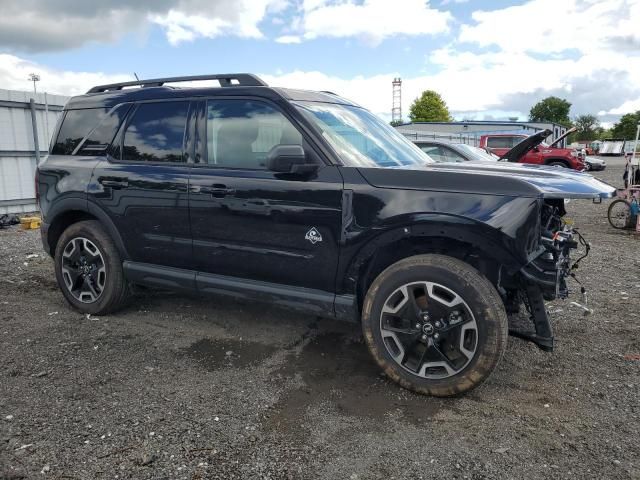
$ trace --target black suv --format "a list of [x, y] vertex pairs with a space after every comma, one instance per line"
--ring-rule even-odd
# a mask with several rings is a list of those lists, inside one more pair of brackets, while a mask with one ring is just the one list
[[[509, 330], [507, 314], [526, 306], [532, 321], [532, 332], [514, 332], [546, 349], [552, 348], [553, 338], [543, 301], [568, 295], [565, 279], [571, 270], [569, 251], [577, 246], [576, 232], [564, 221], [564, 198], [610, 197], [614, 189], [587, 175], [524, 165], [483, 163], [435, 164], [426, 154], [372, 113], [332, 93], [272, 88], [249, 73], [145, 80], [96, 87], [69, 101], [54, 135], [48, 158], [38, 168], [36, 183], [43, 218], [42, 237], [45, 250], [54, 257], [56, 278], [65, 297], [75, 309], [92, 314], [111, 313], [126, 303], [133, 285], [229, 295], [290, 307], [311, 314], [360, 322], [373, 357], [390, 378], [415, 392], [443, 396], [465, 392], [485, 380], [503, 355]], [[182, 81], [216, 80], [220, 87], [175, 87]]]

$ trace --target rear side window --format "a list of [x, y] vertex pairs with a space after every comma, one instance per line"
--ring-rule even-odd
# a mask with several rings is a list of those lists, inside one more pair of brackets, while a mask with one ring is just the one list
[[446, 156], [442, 147], [434, 145], [428, 144], [419, 145], [419, 148], [430, 156], [434, 160], [438, 162], [446, 162], [447, 160]]
[[525, 137], [515, 136], [501, 136], [499, 137], [489, 137], [487, 140], [487, 147], [492, 148], [511, 148], [523, 141]]
[[489, 137], [487, 140], [487, 147], [492, 148], [511, 148], [512, 144], [512, 137]]
[[117, 107], [108, 115], [104, 117], [102, 121], [88, 136], [77, 153], [79, 155], [99, 155], [103, 153], [111, 143], [118, 129], [125, 117], [131, 106], [128, 103]]
[[97, 126], [107, 113], [107, 109], [103, 108], [97, 109], [89, 109], [67, 110], [64, 117], [57, 137], [51, 151], [52, 155], [71, 155], [75, 149], [82, 140], [93, 128]]
[[131, 161], [156, 162], [183, 162], [183, 144], [189, 106], [189, 102], [165, 102], [141, 104], [134, 113], [125, 130], [122, 143], [122, 160]]
[[447, 147], [443, 147], [443, 149], [446, 159], [447, 162], [463, 162], [466, 160], [463, 156], [452, 149]]

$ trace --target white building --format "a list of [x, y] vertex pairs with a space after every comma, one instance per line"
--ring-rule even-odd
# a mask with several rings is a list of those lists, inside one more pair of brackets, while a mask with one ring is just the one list
[[[36, 210], [34, 178], [37, 161], [33, 124], [35, 120], [39, 153], [41, 161], [49, 150], [49, 141], [63, 108], [69, 97], [57, 95], [0, 89], [0, 214], [11, 213], [32, 212]], [[34, 99], [33, 112], [29, 102]]]
[[[453, 142], [463, 143], [478, 146], [481, 135], [492, 134], [522, 134], [531, 135], [545, 129], [551, 130], [552, 134], [546, 141], [550, 143], [565, 133], [568, 127], [550, 122], [486, 121], [463, 121], [459, 122], [421, 122], [405, 123], [395, 128], [413, 141], [419, 140], [436, 139]], [[566, 139], [558, 145], [564, 148]]]

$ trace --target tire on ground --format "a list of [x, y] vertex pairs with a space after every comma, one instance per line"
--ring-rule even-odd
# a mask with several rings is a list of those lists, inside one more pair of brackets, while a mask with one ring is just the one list
[[565, 162], [561, 161], [551, 161], [546, 165], [556, 167], [569, 168], [569, 167]]
[[[113, 312], [125, 306], [130, 296], [130, 290], [124, 275], [121, 257], [114, 242], [99, 222], [94, 220], [88, 220], [72, 224], [61, 235], [57, 243], [54, 258], [56, 280], [65, 298], [76, 310], [89, 314], [102, 315]], [[64, 281], [62, 271], [62, 258], [65, 247], [71, 240], [78, 237], [83, 237], [91, 241], [100, 251], [104, 260], [106, 271], [105, 287], [97, 300], [91, 303], [84, 303], [74, 297], [68, 289]]]
[[[428, 254], [410, 257], [397, 262], [386, 269], [375, 279], [368, 290], [363, 304], [362, 323], [364, 336], [371, 354], [387, 376], [409, 390], [423, 394], [443, 397], [457, 395], [471, 390], [485, 381], [498, 364], [506, 348], [508, 332], [508, 319], [502, 300], [495, 288], [486, 278], [470, 265], [460, 260], [439, 254]], [[410, 372], [395, 361], [385, 346], [380, 327], [382, 309], [389, 296], [400, 287], [408, 283], [421, 281], [430, 281], [449, 288], [458, 294], [466, 303], [475, 318], [477, 327], [477, 344], [474, 356], [464, 368], [454, 375], [444, 379], [432, 379], [422, 377]]]

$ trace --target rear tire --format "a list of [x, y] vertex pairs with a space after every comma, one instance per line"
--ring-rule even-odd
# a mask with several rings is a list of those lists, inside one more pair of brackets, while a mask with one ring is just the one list
[[375, 360], [388, 376], [405, 388], [423, 394], [444, 397], [464, 393], [480, 385], [497, 366], [506, 348], [508, 331], [508, 320], [502, 300], [492, 284], [476, 270], [465, 262], [444, 255], [428, 254], [406, 258], [388, 267], [371, 284], [364, 301], [362, 319], [363, 332], [369, 349]]
[[547, 164], [548, 166], [565, 168], [569, 168], [569, 167], [566, 163], [559, 161], [553, 161]]
[[83, 313], [102, 315], [113, 312], [125, 305], [130, 293], [123, 271], [121, 258], [113, 241], [98, 221], [90, 220], [72, 224], [62, 233], [57, 244], [54, 258], [56, 279], [63, 294], [72, 307]]

